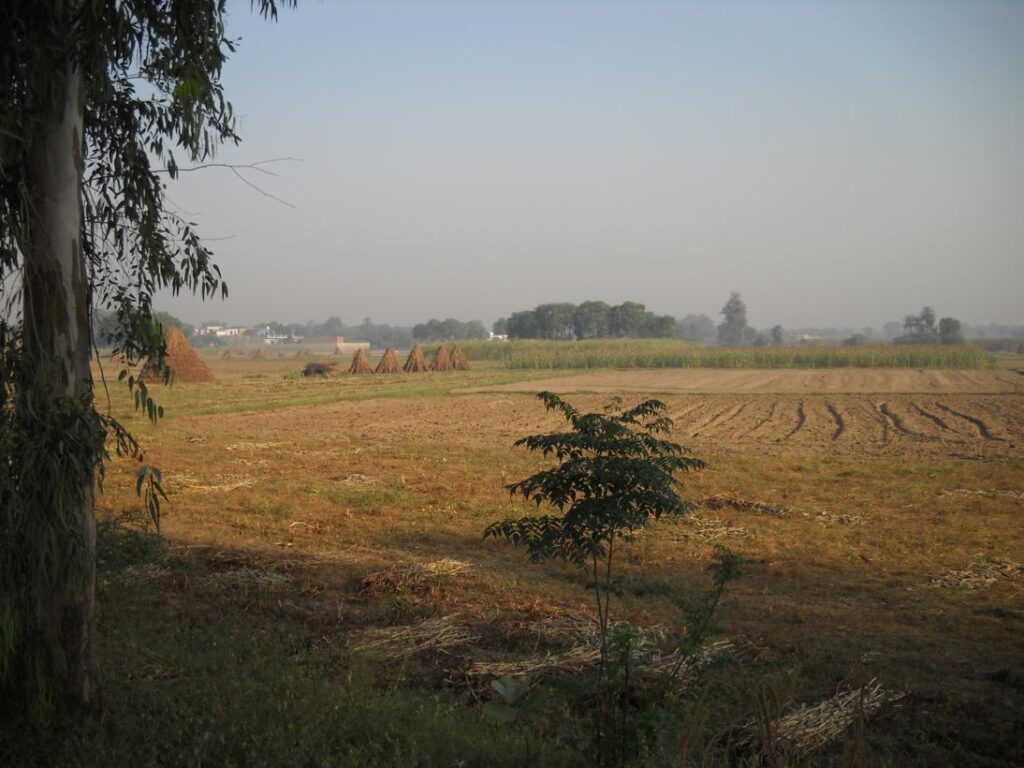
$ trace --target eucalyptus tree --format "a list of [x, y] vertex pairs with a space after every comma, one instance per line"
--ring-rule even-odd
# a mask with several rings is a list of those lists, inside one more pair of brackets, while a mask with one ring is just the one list
[[[223, 142], [237, 142], [233, 112], [221, 85], [221, 69], [235, 45], [225, 34], [226, 0], [11, 0], [5, 4], [0, 32], [0, 589], [0, 702], [18, 709], [29, 706], [40, 716], [65, 703], [89, 708], [98, 702], [99, 686], [95, 638], [95, 482], [107, 456], [108, 439], [119, 451], [139, 457], [138, 445], [110, 415], [98, 409], [89, 362], [93, 345], [90, 316], [101, 309], [115, 314], [110, 341], [129, 364], [166, 350], [151, 304], [158, 290], [189, 291], [205, 297], [227, 292], [211, 254], [191, 224], [165, 207], [165, 183], [183, 169], [178, 163], [205, 164]], [[155, 420], [161, 414], [144, 387], [128, 378], [136, 402]], [[252, 9], [266, 18], [277, 18], [276, 0], [252, 0]], [[138, 486], [154, 478], [142, 465]], [[149, 509], [156, 515], [158, 495], [149, 495]]]

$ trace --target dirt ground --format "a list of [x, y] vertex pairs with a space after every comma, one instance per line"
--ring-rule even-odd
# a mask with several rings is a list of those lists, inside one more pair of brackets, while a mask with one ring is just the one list
[[842, 393], [846, 394], [949, 393], [1024, 393], [1024, 376], [1012, 370], [852, 369], [804, 370], [690, 369], [605, 371], [541, 379], [492, 387], [470, 388], [467, 392], [496, 391], [534, 392], [542, 388], [559, 393], [578, 392], [615, 393], [633, 392], [735, 394], [758, 393], [791, 394]]
[[[132, 418], [152, 463], [164, 468], [169, 495], [163, 529], [174, 551], [214, 569], [222, 551], [270, 573], [287, 566], [305, 591], [286, 594], [300, 616], [315, 615], [315, 633], [344, 639], [364, 629], [438, 616], [456, 616], [482, 640], [439, 656], [447, 686], [480, 658], [502, 658], [518, 625], [546, 617], [585, 614], [590, 607], [584, 579], [565, 566], [531, 564], [520, 550], [480, 538], [487, 523], [531, 510], [510, 498], [505, 487], [548, 463], [511, 446], [516, 439], [561, 424], [527, 393], [553, 388], [590, 391], [569, 398], [578, 408], [601, 408], [613, 391], [632, 401], [657, 389], [675, 421], [675, 437], [710, 465], [707, 470], [683, 478], [683, 497], [697, 501], [719, 494], [761, 500], [786, 509], [780, 517], [733, 510], [702, 509], [689, 520], [659, 523], [629, 548], [624, 567], [633, 587], [617, 601], [617, 616], [644, 626], [684, 625], [679, 608], [661, 596], [664, 584], [703, 584], [702, 569], [716, 543], [726, 543], [753, 561], [723, 609], [725, 631], [765, 650], [750, 675], [791, 674], [800, 680], [795, 700], [809, 704], [845, 685], [875, 677], [888, 688], [913, 692], [870, 731], [884, 754], [907, 757], [890, 765], [1012, 765], [1024, 751], [1019, 725], [1024, 707], [1024, 568], [1013, 570], [1024, 558], [1024, 397], [1012, 371], [670, 371], [610, 372], [516, 383], [490, 372], [301, 380], [282, 378], [282, 362], [215, 361], [218, 384], [179, 386], [166, 419], [155, 428]], [[399, 563], [423, 563], [450, 557], [469, 564], [467, 574], [421, 597], [382, 600], [360, 591], [365, 574]], [[120, 479], [108, 478], [100, 510], [113, 516], [136, 507], [129, 464]], [[991, 579], [992, 562], [1011, 564]]]

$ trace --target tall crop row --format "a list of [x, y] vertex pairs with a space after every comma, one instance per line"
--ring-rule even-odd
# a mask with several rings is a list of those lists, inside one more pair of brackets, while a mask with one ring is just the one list
[[807, 347], [739, 348], [699, 347], [672, 340], [596, 340], [573, 342], [525, 341], [467, 343], [462, 347], [470, 360], [502, 361], [505, 367], [513, 369], [663, 368], [931, 368], [976, 369], [990, 367], [992, 358], [983, 349], [970, 345], [870, 345], [854, 347]]

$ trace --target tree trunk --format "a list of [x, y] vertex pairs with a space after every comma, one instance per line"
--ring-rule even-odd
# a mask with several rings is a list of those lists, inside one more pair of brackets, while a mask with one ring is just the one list
[[[83, 110], [84, 93], [81, 73], [67, 56], [63, 90], [29, 151], [28, 185], [32, 211], [28, 241], [24, 250], [23, 339], [27, 367], [34, 372], [33, 394], [43, 405], [73, 402], [87, 410], [92, 408], [91, 341], [89, 318], [89, 283], [82, 246]], [[94, 475], [91, 469], [82, 480], [81, 503], [75, 511], [73, 525], [82, 545], [83, 578], [70, 585], [58, 585], [48, 610], [49, 639], [63, 649], [67, 667], [67, 695], [71, 704], [88, 707], [97, 704], [98, 684], [95, 644], [95, 579], [96, 543]], [[54, 514], [53, 510], [40, 510], [39, 514]]]

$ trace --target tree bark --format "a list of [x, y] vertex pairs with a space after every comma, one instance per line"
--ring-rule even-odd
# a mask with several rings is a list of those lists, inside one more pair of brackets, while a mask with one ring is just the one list
[[[63, 89], [32, 145], [28, 159], [28, 190], [32, 208], [28, 241], [24, 249], [23, 298], [24, 353], [36, 377], [33, 383], [34, 395], [42, 404], [72, 403], [92, 411], [91, 341], [89, 317], [89, 283], [82, 244], [83, 115], [84, 93], [81, 73], [68, 55], [64, 70]], [[50, 640], [63, 649], [67, 666], [66, 693], [71, 705], [94, 707], [98, 698], [98, 672], [95, 648], [95, 581], [96, 543], [94, 472], [81, 479], [81, 502], [74, 514], [75, 533], [81, 542], [82, 578], [69, 585], [58, 585], [50, 606], [46, 607]], [[55, 510], [39, 510], [39, 514], [55, 514]]]

